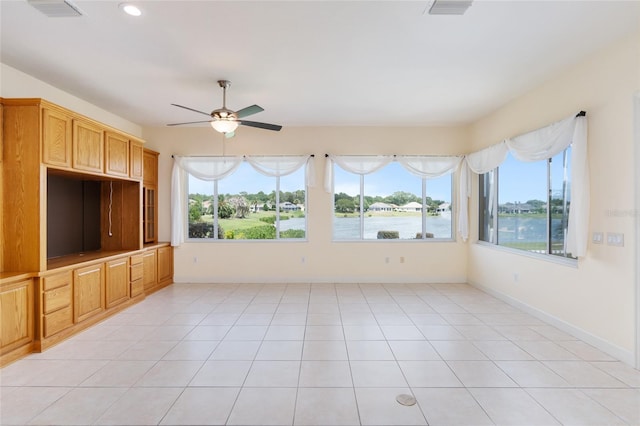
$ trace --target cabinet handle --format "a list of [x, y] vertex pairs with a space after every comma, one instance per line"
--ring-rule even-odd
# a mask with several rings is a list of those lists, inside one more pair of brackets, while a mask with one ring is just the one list
[[96, 272], [98, 272], [102, 269], [99, 268], [98, 268], [83, 272], [82, 273], [78, 273], [78, 276], [82, 276]]

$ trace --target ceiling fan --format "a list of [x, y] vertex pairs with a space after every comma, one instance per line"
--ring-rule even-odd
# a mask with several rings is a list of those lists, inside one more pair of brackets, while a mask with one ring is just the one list
[[264, 109], [258, 105], [254, 105], [235, 111], [231, 110], [226, 107], [226, 90], [230, 87], [231, 82], [227, 80], [219, 80], [218, 83], [223, 90], [223, 103], [222, 108], [216, 109], [208, 113], [184, 106], [176, 104], [171, 105], [209, 116], [210, 120], [188, 122], [167, 124], [167, 126], [175, 126], [209, 122], [214, 129], [229, 138], [234, 136], [236, 128], [241, 125], [276, 131], [280, 131], [283, 126], [273, 124], [244, 120], [242, 118], [264, 111]]

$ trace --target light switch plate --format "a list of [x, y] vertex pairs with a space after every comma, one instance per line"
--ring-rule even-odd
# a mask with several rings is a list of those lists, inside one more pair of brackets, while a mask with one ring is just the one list
[[624, 245], [624, 234], [620, 233], [614, 233], [608, 232], [607, 235], [607, 244], [611, 246], [616, 246], [623, 247]]
[[601, 244], [603, 243], [603, 239], [604, 237], [602, 232], [593, 232], [592, 237], [592, 242], [595, 244]]

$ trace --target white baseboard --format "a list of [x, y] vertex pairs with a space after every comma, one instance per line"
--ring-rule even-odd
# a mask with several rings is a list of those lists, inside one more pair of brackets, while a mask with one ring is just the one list
[[438, 284], [443, 283], [462, 284], [467, 282], [465, 277], [409, 277], [400, 275], [396, 277], [364, 276], [355, 276], [351, 277], [339, 276], [324, 276], [320, 277], [308, 276], [298, 276], [266, 277], [246, 276], [220, 277], [210, 276], [206, 277], [196, 276], [174, 275], [174, 282], [179, 283], [188, 283], [237, 284], [241, 283], [256, 284], [264, 283], [271, 284], [316, 283], [336, 283], [355, 284], [360, 283], [405, 284]]
[[635, 354], [593, 334], [537, 308], [522, 302], [512, 297], [475, 282], [469, 282], [469, 284], [541, 320], [593, 346], [611, 356], [631, 366], [635, 366]]

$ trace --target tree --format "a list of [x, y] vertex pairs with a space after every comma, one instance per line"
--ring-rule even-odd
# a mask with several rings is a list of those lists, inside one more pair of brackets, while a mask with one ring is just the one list
[[417, 202], [421, 202], [420, 198], [413, 194], [408, 192], [402, 191], [396, 191], [391, 195], [387, 196], [385, 200], [388, 203], [397, 205], [401, 206], [413, 201]]
[[193, 203], [190, 203], [189, 208], [189, 218], [190, 222], [197, 222], [201, 221], [202, 213], [202, 203], [197, 201]]
[[227, 201], [223, 201], [218, 203], [218, 218], [222, 219], [226, 219], [231, 218], [231, 217], [234, 213], [235, 212], [233, 206], [226, 202]]
[[353, 201], [354, 197], [342, 192], [335, 194], [334, 199], [334, 200], [336, 203], [340, 200], [343, 199], [347, 199]]
[[335, 206], [335, 211], [339, 213], [353, 213], [355, 210], [355, 204], [353, 200], [354, 199], [348, 198], [342, 198], [336, 201]]

